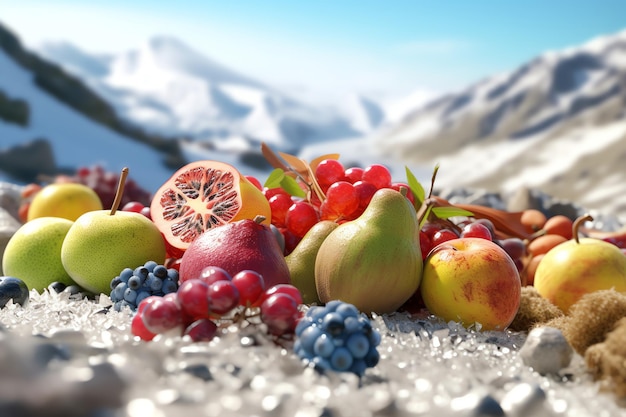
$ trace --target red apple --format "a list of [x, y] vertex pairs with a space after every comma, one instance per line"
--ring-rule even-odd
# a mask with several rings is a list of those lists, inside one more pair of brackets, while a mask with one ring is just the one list
[[509, 326], [519, 309], [521, 294], [521, 280], [514, 261], [502, 248], [492, 241], [480, 238], [457, 238], [440, 244], [431, 251], [424, 264], [424, 270], [420, 289], [423, 300], [427, 308], [431, 313], [448, 321], [457, 321], [468, 327], [479, 322], [482, 330], [502, 330]]

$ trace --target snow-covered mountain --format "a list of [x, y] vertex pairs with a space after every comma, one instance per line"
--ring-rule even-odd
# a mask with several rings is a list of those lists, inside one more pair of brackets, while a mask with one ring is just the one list
[[537, 187], [550, 194], [591, 207], [626, 214], [626, 169], [624, 163], [626, 155], [626, 31], [612, 35], [596, 38], [581, 46], [545, 53], [514, 71], [485, 79], [461, 91], [435, 99], [409, 113], [397, 123], [380, 131], [370, 141], [377, 150], [390, 157], [400, 159], [410, 165], [441, 165], [437, 181], [439, 187], [472, 186], [512, 193], [523, 187]]
[[186, 137], [213, 147], [226, 149], [246, 147], [257, 151], [262, 140], [279, 150], [295, 152], [305, 143], [338, 139], [362, 134], [364, 129], [373, 130], [376, 120], [369, 120], [365, 126], [359, 119], [358, 125], [334, 111], [302, 103], [254, 79], [237, 73], [202, 55], [174, 37], [154, 37], [138, 48], [115, 55], [101, 56], [89, 54], [66, 42], [46, 43], [38, 47], [38, 52], [80, 78], [113, 105], [122, 117], [150, 131], [165, 135]]
[[[0, 180], [21, 182], [30, 180], [14, 176], [9, 167], [20, 162], [9, 159], [16, 155], [26, 156], [30, 164], [39, 163], [36, 167], [24, 167], [26, 171], [37, 170], [50, 174], [60, 171], [72, 171], [81, 166], [101, 165], [109, 171], [120, 172], [123, 167], [130, 167], [130, 177], [152, 193], [167, 180], [178, 166], [187, 161], [202, 159], [215, 159], [234, 164], [244, 174], [262, 176], [266, 170], [242, 163], [242, 153], [220, 152], [158, 136], [145, 135], [139, 128], [116, 119], [109, 106], [75, 79], [65, 73], [59, 68], [24, 49], [15, 35], [0, 24]], [[75, 55], [75, 60], [81, 61], [84, 67], [98, 68], [100, 61], [89, 56]], [[43, 154], [27, 154], [40, 149]], [[49, 143], [49, 148], [40, 144], [44, 142]]]

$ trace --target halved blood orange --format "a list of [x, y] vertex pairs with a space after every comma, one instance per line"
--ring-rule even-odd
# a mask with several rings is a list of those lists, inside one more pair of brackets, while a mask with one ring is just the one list
[[260, 190], [247, 179], [234, 167], [227, 163], [209, 160], [191, 162], [177, 171], [155, 192], [150, 209], [152, 218], [166, 240], [170, 256], [180, 257], [191, 243], [205, 231], [232, 222], [244, 219], [252, 219], [258, 215], [264, 216], [268, 225], [271, 219], [271, 210], [267, 200]]

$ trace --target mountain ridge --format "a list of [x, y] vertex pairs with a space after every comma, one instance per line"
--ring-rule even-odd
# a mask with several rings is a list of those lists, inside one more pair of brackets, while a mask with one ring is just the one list
[[469, 186], [513, 193], [522, 187], [539, 187], [549, 194], [590, 207], [626, 213], [626, 175], [622, 162], [626, 155], [626, 30], [593, 39], [579, 46], [557, 51], [548, 51], [514, 70], [486, 78], [463, 89], [436, 99], [410, 113], [398, 123], [378, 132], [371, 141], [381, 155], [402, 160], [408, 164], [428, 164], [437, 161], [441, 166], [437, 181], [440, 187]]

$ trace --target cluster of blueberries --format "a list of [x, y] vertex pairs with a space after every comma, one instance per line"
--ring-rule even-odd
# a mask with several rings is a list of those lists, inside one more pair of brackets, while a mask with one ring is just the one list
[[351, 372], [361, 377], [367, 368], [376, 366], [380, 358], [377, 348], [381, 340], [380, 333], [372, 327], [370, 319], [353, 305], [342, 301], [335, 300], [329, 302], [324, 306], [314, 306], [310, 308], [299, 322], [296, 328], [296, 338], [294, 344], [295, 353], [303, 360], [310, 363], [319, 371], [330, 370], [341, 372]]
[[110, 296], [115, 310], [120, 311], [125, 307], [129, 307], [134, 312], [143, 299], [153, 295], [162, 296], [169, 293], [175, 293], [178, 289], [179, 274], [176, 269], [163, 266], [154, 261], [148, 261], [143, 265], [133, 269], [128, 267], [121, 271], [119, 275], [112, 279], [110, 284], [111, 290]]

